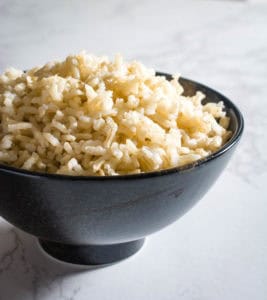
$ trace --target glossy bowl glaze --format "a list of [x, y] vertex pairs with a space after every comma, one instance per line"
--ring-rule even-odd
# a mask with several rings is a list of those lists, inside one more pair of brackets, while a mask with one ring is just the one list
[[[236, 106], [227, 98], [215, 91], [201, 84], [183, 78], [179, 80], [184, 87], [186, 95], [193, 95], [198, 89], [206, 94], [205, 101], [212, 102], [224, 101], [227, 113], [231, 120], [230, 125], [233, 134], [230, 140], [217, 152], [195, 163], [180, 167], [154, 172], [131, 175], [98, 177], [94, 176], [70, 176], [49, 174], [27, 171], [0, 164], [0, 215], [15, 226], [37, 237], [45, 251], [57, 258], [68, 262], [80, 264], [107, 264], [123, 259], [133, 254], [140, 249], [146, 236], [159, 230], [175, 221], [193, 207], [203, 196], [212, 185], [226, 166], [234, 151], [242, 134], [244, 125], [242, 115]], [[158, 73], [170, 80], [172, 75]]]

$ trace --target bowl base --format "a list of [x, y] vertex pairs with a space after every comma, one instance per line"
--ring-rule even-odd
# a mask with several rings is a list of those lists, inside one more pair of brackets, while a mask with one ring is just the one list
[[136, 253], [143, 245], [145, 239], [142, 239], [125, 243], [116, 244], [108, 245], [72, 245], [53, 242], [45, 240], [39, 239], [39, 242], [44, 251], [53, 257], [62, 261], [74, 264], [85, 265], [100, 265], [114, 263], [124, 259]]

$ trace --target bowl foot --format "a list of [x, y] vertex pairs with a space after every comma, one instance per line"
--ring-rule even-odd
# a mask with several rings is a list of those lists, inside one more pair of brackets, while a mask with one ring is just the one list
[[108, 264], [116, 262], [126, 258], [134, 254], [142, 247], [144, 243], [144, 239], [142, 239], [125, 243], [116, 244], [108, 245], [75, 245], [63, 244], [40, 239], [39, 238], [39, 242], [42, 248], [50, 255], [55, 258], [69, 263], [83, 265], [97, 265]]

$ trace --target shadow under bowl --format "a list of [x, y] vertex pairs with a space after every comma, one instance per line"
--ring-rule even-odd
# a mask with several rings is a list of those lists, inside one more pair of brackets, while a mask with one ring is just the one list
[[[181, 77], [180, 81], [184, 88], [186, 95], [193, 95], [197, 91], [202, 91], [206, 96], [205, 102], [224, 102], [227, 114], [230, 118], [230, 129], [233, 133], [229, 141], [219, 150], [206, 158], [185, 166], [154, 172], [121, 176], [73, 176], [50, 174], [27, 171], [0, 164], [0, 215], [15, 226], [37, 237], [44, 250], [56, 258], [71, 263], [88, 265], [107, 264], [121, 260], [135, 253], [142, 247], [145, 237], [161, 229], [175, 221], [193, 207], [213, 184], [227, 164], [235, 149], [242, 134], [244, 125], [243, 118], [237, 107], [227, 98], [215, 91], [203, 85]], [[170, 74], [156, 73], [165, 77], [169, 80], [172, 78]]]

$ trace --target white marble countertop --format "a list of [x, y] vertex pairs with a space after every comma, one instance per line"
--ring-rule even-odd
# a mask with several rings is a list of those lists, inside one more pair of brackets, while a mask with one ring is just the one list
[[0, 5], [0, 72], [9, 65], [25, 69], [53, 58], [61, 58], [70, 53], [85, 49], [93, 53], [111, 55], [119, 51], [128, 58], [135, 58], [156, 69], [168, 72], [180, 72], [186, 77], [197, 80], [217, 89], [235, 101], [244, 113], [246, 124], [245, 133], [239, 148], [227, 169], [210, 191], [195, 208], [174, 224], [147, 239], [145, 246], [138, 254], [118, 264], [105, 268], [85, 270], [57, 262], [44, 255], [38, 247], [35, 239], [0, 219], [0, 300], [135, 300], [139, 299], [154, 300], [165, 299], [208, 300], [267, 299], [267, 194], [265, 186], [267, 181], [266, 131], [267, 119], [266, 90], [267, 84], [267, 1], [163, 1], [137, 0], [87, 1], [81, 0], [69, 1], [1, 0]]

